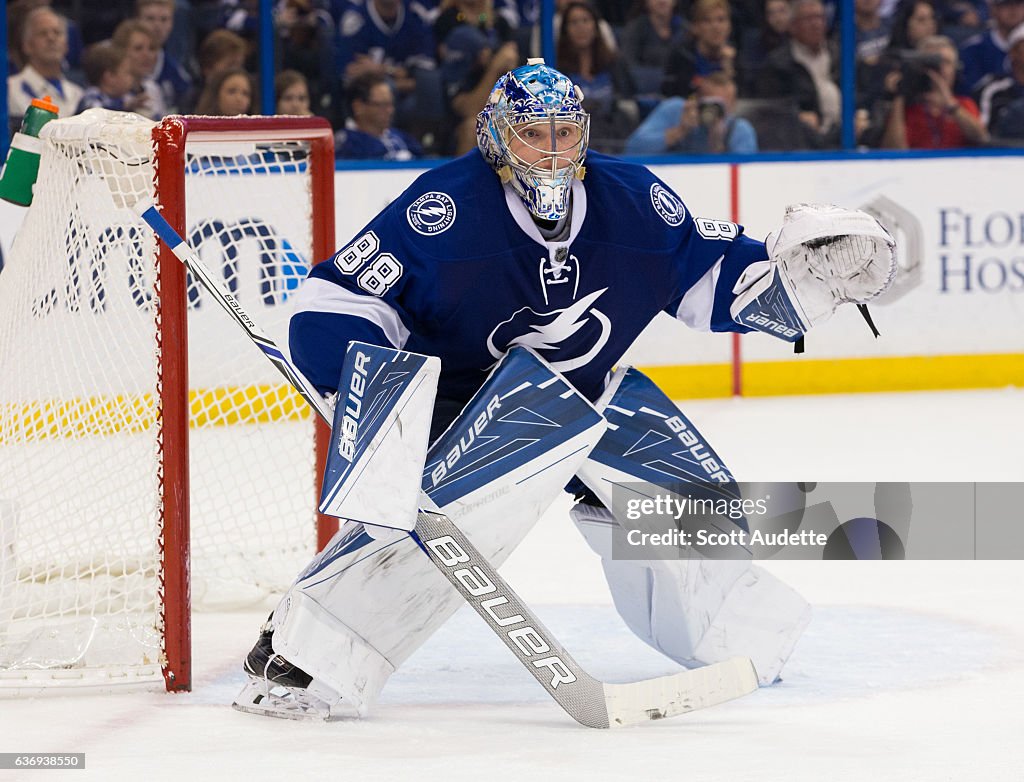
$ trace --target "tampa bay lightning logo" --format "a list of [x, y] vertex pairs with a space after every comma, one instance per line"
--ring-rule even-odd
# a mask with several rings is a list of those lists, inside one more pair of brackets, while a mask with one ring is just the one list
[[[520, 308], [508, 319], [499, 323], [487, 338], [487, 347], [493, 358], [500, 359], [512, 346], [521, 345], [531, 348], [548, 361], [555, 371], [567, 372], [584, 366], [597, 356], [607, 343], [612, 332], [610, 319], [593, 305], [608, 288], [603, 288], [584, 297], [566, 308], [539, 313], [529, 307]], [[567, 356], [560, 360], [551, 360], [553, 356]]]
[[679, 225], [685, 220], [686, 214], [685, 208], [681, 200], [669, 190], [657, 182], [651, 185], [650, 194], [652, 203], [656, 211], [668, 225], [674, 227]]
[[449, 229], [456, 219], [456, 209], [454, 201], [448, 194], [441, 192], [428, 192], [416, 199], [407, 209], [407, 218], [410, 225], [414, 230], [423, 235], [430, 236], [439, 234]]

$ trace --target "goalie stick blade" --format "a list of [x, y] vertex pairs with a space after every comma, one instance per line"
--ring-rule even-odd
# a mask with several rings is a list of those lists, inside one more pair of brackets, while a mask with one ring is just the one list
[[664, 677], [626, 684], [605, 684], [604, 688], [609, 727], [618, 727], [666, 718], [706, 708], [749, 694], [758, 688], [757, 676], [750, 658], [734, 658], [726, 661]]

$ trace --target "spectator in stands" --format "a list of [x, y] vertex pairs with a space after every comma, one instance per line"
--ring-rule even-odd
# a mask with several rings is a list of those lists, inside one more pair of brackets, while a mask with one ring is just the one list
[[391, 126], [395, 111], [395, 99], [393, 89], [387, 77], [381, 74], [367, 73], [352, 80], [349, 89], [349, 104], [352, 117], [347, 120], [345, 128], [336, 134], [336, 157], [348, 159], [369, 159], [408, 160], [422, 156], [422, 149], [415, 138]]
[[880, 13], [881, 0], [854, 0], [854, 12], [856, 48], [856, 60], [858, 64], [870, 67], [878, 64], [889, 44], [891, 26], [890, 21], [883, 18]]
[[841, 96], [837, 81], [838, 59], [827, 36], [825, 8], [820, 0], [794, 0], [789, 44], [774, 51], [767, 59], [759, 81], [758, 95], [767, 98], [790, 98], [795, 102], [800, 121], [805, 129], [808, 145], [814, 147], [828, 147], [837, 145], [839, 139]]
[[67, 78], [63, 70], [63, 62], [68, 50], [67, 25], [65, 19], [47, 7], [38, 7], [27, 13], [24, 19], [21, 40], [21, 49], [25, 64], [19, 72], [8, 79], [8, 114], [13, 128], [17, 128], [32, 100], [48, 94], [57, 106], [61, 117], [74, 115], [83, 93], [82, 88]]
[[282, 115], [312, 116], [309, 87], [305, 76], [297, 70], [286, 69], [277, 74], [274, 84], [276, 99], [276, 113]]
[[599, 18], [595, 9], [586, 2], [570, 2], [564, 10], [557, 50], [557, 67], [584, 92], [584, 107], [590, 114], [590, 146], [602, 152], [614, 153], [621, 152], [626, 138], [636, 128], [639, 118], [635, 99], [636, 89], [633, 77], [623, 59], [615, 52], [609, 50], [599, 32]]
[[691, 7], [691, 29], [693, 40], [687, 45], [675, 47], [667, 63], [662, 89], [663, 94], [670, 95], [690, 96], [697, 88], [701, 78], [713, 72], [722, 71], [732, 78], [737, 80], [736, 49], [730, 42], [732, 32], [729, 0], [696, 0]]
[[197, 52], [197, 60], [200, 71], [200, 78], [205, 81], [210, 80], [223, 70], [243, 68], [247, 54], [247, 45], [244, 39], [227, 30], [219, 29], [213, 31], [201, 42]]
[[309, 89], [311, 105], [316, 106], [318, 110], [332, 115], [335, 110], [331, 100], [336, 92], [337, 80], [335, 71], [334, 24], [323, 0], [284, 0], [277, 5], [275, 23], [279, 48], [281, 67], [297, 71], [303, 75]]
[[764, 23], [760, 25], [750, 25], [742, 30], [742, 43], [738, 57], [738, 73], [740, 93], [746, 95], [754, 95], [757, 91], [757, 78], [769, 54], [788, 42], [792, 11], [789, 0], [766, 0], [764, 4]]
[[443, 148], [453, 148], [454, 154], [460, 155], [476, 147], [475, 132], [477, 114], [482, 110], [492, 87], [499, 76], [521, 65], [518, 47], [514, 41], [505, 41], [495, 49], [487, 35], [476, 26], [463, 24], [453, 29], [446, 37], [441, 51], [443, 59], [442, 76], [449, 109], [456, 126], [454, 138], [447, 141]]
[[[619, 48], [616, 34], [611, 25], [598, 9], [599, 21], [598, 25], [601, 36], [609, 50], [613, 52], [618, 52]], [[555, 0], [555, 12], [552, 22], [553, 39], [557, 48], [562, 25], [562, 17], [564, 10], [570, 2], [575, 0]], [[530, 51], [536, 53], [534, 56], [540, 56], [541, 47], [540, 32], [539, 24], [533, 31], [530, 40]], [[624, 4], [623, 0], [615, 0]], [[624, 10], [617, 13], [621, 15]]]
[[972, 94], [977, 94], [988, 81], [1009, 76], [1008, 61], [1008, 40], [1012, 32], [1024, 22], [1024, 0], [989, 0], [990, 29], [967, 40], [961, 51], [963, 67], [961, 82], [962, 88]]
[[159, 51], [156, 41], [149, 28], [139, 20], [132, 19], [122, 22], [115, 30], [111, 41], [126, 52], [129, 66], [133, 79], [132, 89], [126, 100], [128, 110], [136, 112], [151, 119], [158, 120], [168, 113], [163, 93], [151, 75], [154, 71]]
[[180, 110], [193, 100], [194, 79], [179, 60], [168, 51], [168, 42], [174, 27], [176, 5], [174, 0], [136, 0], [136, 13], [138, 20], [148, 28], [154, 40], [157, 50], [156, 60], [149, 76], [158, 86], [162, 94], [163, 103], [168, 113]]
[[89, 87], [85, 91], [76, 109], [78, 113], [90, 108], [98, 107], [116, 111], [130, 110], [127, 101], [135, 82], [127, 52], [121, 47], [109, 42], [102, 42], [88, 46], [83, 56], [83, 67]]
[[1018, 143], [1024, 141], [1024, 24], [1021, 24], [1012, 32], [1007, 41], [1011, 75], [989, 83], [982, 91], [980, 101], [981, 117], [992, 137], [998, 141], [1010, 141]]
[[904, 77], [890, 80], [890, 87], [895, 90], [882, 141], [883, 147], [899, 149], [932, 149], [955, 148], [984, 144], [989, 138], [981, 121], [978, 107], [971, 98], [955, 95], [953, 90], [959, 63], [957, 48], [950, 38], [942, 36], [932, 36], [921, 41], [917, 49], [923, 53], [938, 55], [942, 62], [937, 70], [927, 69], [919, 90], [900, 83]]
[[[197, 97], [214, 78], [223, 71], [243, 68], [247, 53], [247, 44], [243, 39], [228, 30], [218, 29], [213, 31], [200, 43], [197, 53], [197, 60], [200, 72], [199, 82], [193, 94]], [[190, 110], [194, 107], [188, 106], [184, 110]]]
[[215, 116], [236, 116], [249, 114], [253, 104], [254, 88], [251, 75], [241, 67], [219, 71], [209, 80], [201, 93], [196, 108], [197, 114]]
[[639, 91], [644, 94], [661, 93], [661, 81], [672, 49], [681, 45], [681, 38], [685, 30], [683, 19], [675, 11], [675, 0], [643, 0], [644, 12], [627, 23], [621, 35], [621, 55], [637, 80]]
[[31, 11], [41, 7], [50, 7], [50, 0], [8, 0], [7, 5], [7, 51], [8, 73], [13, 74], [21, 70], [26, 63], [22, 50], [22, 40], [25, 18]]
[[419, 15], [411, 10], [407, 0], [366, 0], [362, 5], [350, 4], [342, 14], [336, 44], [337, 70], [346, 86], [363, 74], [373, 73], [389, 77], [396, 94], [395, 124], [402, 128], [424, 133], [428, 124], [443, 116], [443, 98], [439, 73], [436, 66], [434, 37], [431, 29]]
[[430, 29], [417, 14], [410, 12], [405, 0], [368, 0], [362, 5], [350, 5], [343, 13], [339, 27], [340, 35], [336, 47], [337, 69], [342, 73], [346, 84], [367, 72], [387, 76], [400, 96], [411, 93], [415, 87], [415, 70], [420, 69], [433, 69], [436, 65], [434, 54], [434, 38]]
[[908, 57], [913, 56], [921, 41], [938, 34], [938, 13], [932, 0], [903, 0], [894, 13], [890, 27], [888, 44], [875, 59], [858, 57], [856, 65], [856, 100], [858, 111], [862, 110], [867, 114], [869, 127], [861, 142], [868, 146], [878, 146], [887, 120], [892, 89], [893, 74], [903, 68]]
[[752, 125], [745, 119], [734, 115], [737, 91], [735, 81], [721, 70], [702, 78], [696, 93], [686, 100], [676, 96], [664, 100], [628, 139], [625, 150], [627, 154], [656, 154], [668, 152], [690, 154], [718, 154], [725, 153], [750, 154], [758, 152], [757, 135]]
[[896, 52], [914, 50], [922, 40], [938, 34], [938, 17], [932, 0], [903, 0], [893, 15], [890, 34], [889, 51]]

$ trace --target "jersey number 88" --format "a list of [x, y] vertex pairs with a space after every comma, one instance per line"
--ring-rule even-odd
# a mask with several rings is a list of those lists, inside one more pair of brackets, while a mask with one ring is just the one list
[[386, 293], [401, 277], [404, 269], [401, 263], [391, 253], [379, 253], [379, 238], [371, 231], [360, 236], [349, 245], [335, 255], [334, 264], [344, 274], [353, 275], [366, 266], [356, 279], [357, 284], [368, 293], [379, 297]]

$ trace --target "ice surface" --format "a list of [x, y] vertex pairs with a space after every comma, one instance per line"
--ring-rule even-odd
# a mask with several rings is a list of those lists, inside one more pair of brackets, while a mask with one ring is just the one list
[[[720, 780], [725, 781], [1024, 780], [1021, 704], [1024, 699], [1024, 629], [1019, 592], [1024, 563], [1008, 562], [770, 562], [767, 566], [803, 593], [815, 606], [815, 616], [778, 685], [714, 709], [634, 728], [600, 732], [579, 727], [559, 710], [470, 611], [463, 609], [394, 676], [372, 716], [361, 722], [308, 725], [235, 713], [228, 705], [242, 684], [239, 664], [267, 608], [195, 616], [195, 691], [189, 695], [138, 694], [1, 700], [0, 752], [86, 752], [87, 770], [73, 779], [126, 780], [434, 780]], [[1024, 391], [1005, 391], [720, 400], [681, 404], [741, 480], [839, 480], [1024, 481]], [[631, 636], [613, 613], [598, 563], [566, 519], [567, 501], [554, 506], [502, 571], [585, 668], [607, 680], [622, 681], [670, 672], [675, 666]], [[38, 779], [47, 773], [3, 771], [0, 779]]]

